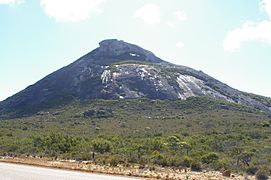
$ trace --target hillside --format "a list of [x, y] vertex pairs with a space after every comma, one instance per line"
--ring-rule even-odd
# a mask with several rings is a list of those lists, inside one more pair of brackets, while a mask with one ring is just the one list
[[190, 168], [194, 171], [209, 170], [229, 171], [237, 173], [271, 175], [271, 154], [271, 99], [266, 97], [240, 91], [229, 86], [204, 73], [185, 66], [172, 64], [157, 57], [151, 52], [136, 45], [113, 39], [102, 41], [99, 47], [67, 66], [56, 71], [18, 93], [0, 103], [0, 156], [23, 157], [43, 157], [55, 159], [85, 161], [102, 166], [135, 166], [147, 169], [163, 168], [180, 169]]
[[[78, 101], [59, 108], [53, 108], [28, 117], [10, 120], [10, 119], [0, 121], [0, 155], [20, 156], [25, 155], [49, 157], [64, 159], [89, 160], [98, 164], [109, 164], [113, 166], [120, 164], [148, 164], [150, 168], [158, 166], [183, 168], [189, 167], [197, 171], [202, 169], [229, 170], [233, 172], [243, 172], [251, 174], [255, 174], [258, 169], [269, 171], [271, 166], [270, 152], [271, 130], [271, 120], [266, 114], [245, 106], [205, 97], [193, 97], [186, 100], [151, 100], [147, 99], [93, 100], [82, 103]], [[95, 158], [92, 153], [95, 152]]]
[[231, 102], [233, 102], [251, 107], [270, 113], [270, 98], [261, 97], [242, 92], [230, 87], [214, 78], [209, 76], [201, 71], [198, 71], [188, 67], [172, 64], [157, 57], [153, 53], [138, 46], [118, 40], [113, 39], [100, 42], [99, 47], [67, 66], [51, 74], [20, 92], [0, 103], [0, 117], [4, 118], [15, 117], [20, 117], [37, 113], [53, 107], [57, 107], [75, 101], [86, 101], [96, 99], [134, 99], [139, 98], [176, 100], [177, 99], [185, 100], [189, 97], [198, 96], [210, 97]]

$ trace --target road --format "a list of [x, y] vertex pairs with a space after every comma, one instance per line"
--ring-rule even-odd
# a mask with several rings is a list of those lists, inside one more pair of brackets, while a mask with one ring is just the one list
[[88, 173], [72, 171], [56, 169], [54, 169], [38, 167], [23, 165], [12, 164], [6, 163], [0, 163], [0, 180], [128, 180], [137, 179], [135, 178], [130, 178], [114, 176], [97, 174]]

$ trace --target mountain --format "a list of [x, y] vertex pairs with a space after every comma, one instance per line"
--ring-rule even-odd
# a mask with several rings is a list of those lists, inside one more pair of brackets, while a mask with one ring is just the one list
[[99, 47], [75, 61], [71, 64], [56, 71], [11, 97], [0, 103], [0, 117], [16, 117], [33, 113], [57, 106], [66, 104], [75, 100], [86, 101], [93, 99], [126, 99], [143, 98], [168, 100], [180, 99], [184, 100], [193, 96], [205, 96], [240, 104], [255, 108], [265, 112], [271, 113], [271, 99], [266, 97], [260, 96], [239, 91], [231, 87], [202, 72], [188, 67], [172, 64], [157, 57], [151, 52], [135, 45], [114, 39], [110, 39], [99, 42]]

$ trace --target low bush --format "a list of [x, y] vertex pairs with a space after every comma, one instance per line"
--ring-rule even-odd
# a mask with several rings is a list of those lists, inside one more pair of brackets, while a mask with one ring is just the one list
[[191, 164], [191, 170], [194, 171], [201, 171], [202, 170], [202, 166], [200, 162], [197, 161], [193, 161]]
[[182, 162], [181, 161], [182, 164], [181, 165], [185, 167], [190, 167], [193, 160], [193, 159], [187, 156], [184, 156]]
[[218, 160], [219, 158], [218, 154], [213, 152], [206, 154], [201, 157], [203, 158], [201, 158], [203, 163], [209, 164], [214, 162]]
[[247, 174], [251, 175], [255, 175], [258, 170], [258, 167], [252, 166], [248, 167], [246, 170]]
[[107, 160], [107, 161], [110, 165], [111, 166], [116, 166], [120, 164], [125, 164], [126, 163], [126, 159], [124, 157], [117, 155], [110, 155]]
[[268, 180], [269, 179], [268, 174], [267, 172], [263, 170], [260, 170], [256, 172], [256, 179], [259, 180]]

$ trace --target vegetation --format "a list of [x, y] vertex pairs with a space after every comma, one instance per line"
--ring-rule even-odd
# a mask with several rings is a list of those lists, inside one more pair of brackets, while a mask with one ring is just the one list
[[256, 100], [264, 104], [265, 105], [269, 106], [270, 108], [271, 104], [271, 98], [269, 97], [265, 97], [260, 95], [250, 94], [252, 93], [247, 93], [245, 94], [251, 97], [251, 98]]
[[268, 180], [269, 178], [268, 177], [268, 173], [262, 170], [259, 170], [256, 174], [256, 179], [259, 180]]
[[82, 160], [90, 160], [102, 164], [109, 164], [113, 166], [120, 164], [136, 163], [142, 165], [153, 165], [177, 167], [191, 167], [192, 170], [199, 171], [203, 169], [228, 170], [235, 172], [244, 172], [250, 174], [256, 174], [257, 178], [261, 179], [270, 174], [271, 160], [271, 126], [271, 119], [265, 114], [247, 107], [202, 97], [189, 99], [185, 101], [151, 100], [144, 99], [136, 100], [98, 100], [87, 102], [74, 102], [68, 105], [30, 116], [16, 119], [6, 119], [0, 120], [0, 155], [22, 155], [43, 156], [55, 158]]

